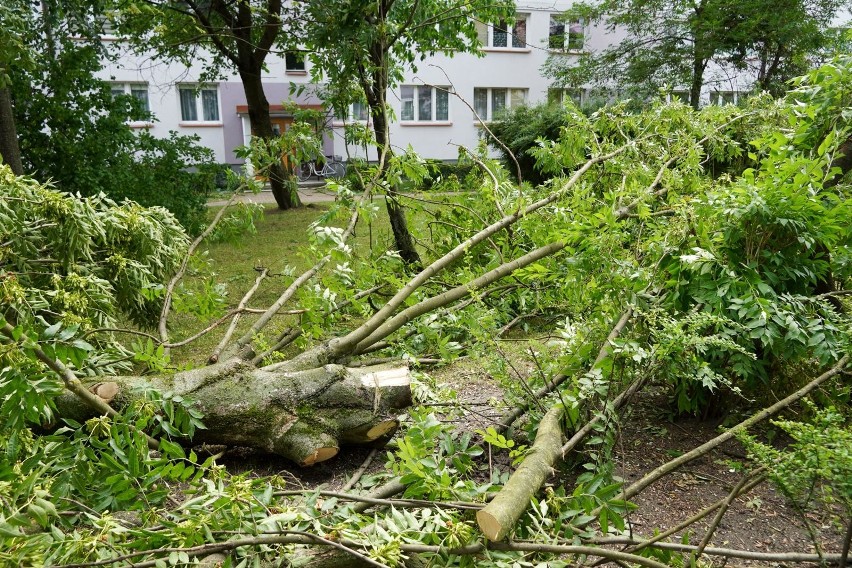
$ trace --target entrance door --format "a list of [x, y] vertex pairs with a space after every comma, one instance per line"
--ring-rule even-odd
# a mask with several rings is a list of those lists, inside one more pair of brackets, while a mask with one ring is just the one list
[[[288, 130], [293, 121], [293, 117], [277, 116], [272, 116], [270, 119], [274, 136], [278, 137]], [[287, 152], [283, 151], [281, 156], [282, 164], [285, 169], [289, 169], [289, 162]], [[265, 182], [268, 179], [264, 176], [255, 174], [255, 179]]]
[[[288, 117], [272, 116], [271, 120], [273, 132], [276, 137], [280, 136], [289, 129], [293, 122], [293, 117]], [[285, 169], [289, 169], [289, 159], [286, 151], [281, 154], [282, 165], [283, 165]]]

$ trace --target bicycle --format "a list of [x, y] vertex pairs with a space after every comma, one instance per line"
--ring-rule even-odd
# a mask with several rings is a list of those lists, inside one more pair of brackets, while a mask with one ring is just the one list
[[340, 178], [346, 175], [346, 165], [341, 161], [339, 156], [332, 157], [326, 157], [321, 168], [317, 170], [317, 160], [311, 160], [297, 165], [295, 172], [299, 181], [307, 181], [312, 175], [321, 178]]

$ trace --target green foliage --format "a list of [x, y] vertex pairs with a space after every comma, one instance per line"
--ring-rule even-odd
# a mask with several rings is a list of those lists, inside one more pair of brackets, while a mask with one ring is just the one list
[[4, 165], [0, 170], [3, 197], [0, 201], [0, 263], [5, 315], [21, 324], [33, 325], [41, 317], [50, 325], [79, 326], [82, 331], [112, 325], [116, 316], [121, 312], [139, 325], [151, 325], [159, 312], [160, 302], [146, 293], [168, 278], [176, 269], [188, 244], [185, 233], [172, 215], [160, 208], [144, 208], [129, 202], [119, 205], [105, 197], [74, 198], [42, 185], [29, 178], [15, 176]]
[[782, 420], [772, 421], [774, 425], [784, 431], [793, 440], [789, 445], [779, 448], [760, 442], [756, 438], [744, 434], [739, 436], [748, 449], [750, 457], [768, 468], [770, 477], [786, 497], [796, 502], [800, 510], [806, 510], [821, 502], [831, 506], [839, 505], [845, 512], [846, 523], [852, 514], [852, 433], [849, 418], [834, 407], [816, 409], [811, 405], [811, 422]]
[[[577, 111], [573, 107], [569, 109], [556, 104], [543, 104], [532, 107], [522, 106], [503, 114], [500, 119], [488, 125], [493, 137], [489, 137], [488, 143], [502, 154], [502, 163], [506, 169], [515, 175], [518, 167], [524, 181], [536, 185], [542, 183], [550, 177], [541, 172], [537, 158], [529, 151], [538, 146], [540, 140], [556, 141], [561, 137], [564, 129], [579, 126], [575, 120]], [[508, 156], [505, 147], [513, 154], [518, 165]]]
[[476, 175], [476, 166], [468, 161], [461, 159], [454, 163], [437, 160], [427, 160], [427, 167], [429, 172], [428, 177], [424, 179], [423, 188], [425, 190], [436, 189], [442, 191], [465, 191], [471, 187], [471, 177]]
[[129, 202], [120, 206], [102, 196], [91, 198], [73, 198], [24, 177], [15, 177], [7, 166], [0, 166], [0, 295], [3, 305], [0, 321], [11, 324], [17, 345], [4, 345], [0, 351], [0, 387], [7, 412], [1, 429], [15, 431], [30, 423], [53, 423], [53, 400], [62, 390], [62, 383], [38, 358], [33, 349], [40, 348], [46, 355], [83, 374], [117, 373], [126, 368], [127, 352], [108, 329], [116, 327], [118, 321], [128, 319], [141, 326], [154, 326], [161, 310], [162, 298], [155, 292], [176, 269], [188, 245], [185, 232], [172, 216], [162, 208], [146, 209]]
[[[590, 84], [611, 88], [615, 85], [627, 96], [645, 100], [655, 95], [661, 88], [685, 90], [693, 107], [698, 109], [701, 86], [722, 75], [748, 74], [755, 78], [755, 90], [782, 94], [791, 78], [807, 70], [810, 60], [833, 41], [829, 26], [844, 4], [835, 0], [812, 2], [801, 0], [787, 0], [781, 4], [760, 0], [732, 3], [725, 0], [706, 0], [696, 3], [677, 0], [636, 0], [621, 2], [613, 0], [596, 3], [580, 3], [573, 6], [567, 15], [603, 25], [609, 31], [624, 30], [627, 37], [617, 44], [602, 50], [584, 52], [578, 59], [559, 54], [550, 55], [545, 71], [561, 84], [577, 88]], [[708, 77], [711, 70], [717, 75]]]
[[[115, 200], [131, 199], [145, 206], [163, 206], [170, 210], [190, 233], [199, 233], [205, 222], [205, 196], [215, 188], [213, 177], [202, 172], [212, 161], [212, 153], [198, 144], [198, 139], [172, 133], [168, 139], [157, 139], [144, 131], [134, 132], [127, 122], [152, 120], [131, 96], [113, 97], [109, 84], [96, 77], [109, 56], [93, 29], [80, 38], [78, 20], [96, 19], [102, 15], [102, 6], [68, 4], [60, 8], [49, 1], [22, 36], [34, 54], [32, 65], [13, 64], [10, 69], [15, 116], [25, 170], [39, 179], [52, 179], [58, 188], [70, 194], [93, 196], [103, 193]], [[201, 173], [192, 173], [195, 168], [203, 168]]]

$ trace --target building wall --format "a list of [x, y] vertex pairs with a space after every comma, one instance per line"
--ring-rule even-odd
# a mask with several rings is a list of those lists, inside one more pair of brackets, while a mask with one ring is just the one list
[[[218, 120], [206, 121], [199, 115], [199, 120], [190, 122], [182, 120], [179, 86], [198, 85], [203, 69], [203, 60], [189, 67], [180, 64], [153, 60], [148, 56], [132, 54], [124, 45], [117, 41], [111, 41], [107, 44], [119, 55], [114, 62], [107, 62], [99, 77], [115, 86], [137, 87], [144, 84], [147, 88], [149, 107], [153, 115], [153, 121], [130, 123], [133, 128], [146, 129], [154, 136], [165, 138], [173, 131], [181, 135], [194, 135], [199, 137], [201, 144], [211, 149], [217, 162], [229, 164], [236, 167], [244, 162], [234, 154], [235, 147], [247, 144], [250, 132], [247, 117], [237, 112], [237, 107], [247, 103], [242, 85], [237, 75], [226, 76], [218, 82], [205, 84], [204, 88], [216, 90], [218, 105]], [[290, 83], [306, 83], [309, 79], [309, 72], [288, 72], [283, 58], [270, 56], [267, 70], [264, 74], [266, 95], [271, 105], [280, 105], [286, 101], [293, 101], [299, 104], [321, 104], [320, 100], [310, 93], [291, 97]], [[331, 154], [333, 144], [330, 137], [326, 141], [327, 153]]]
[[[516, 9], [517, 14], [526, 20], [525, 43], [515, 46], [493, 47], [493, 26], [479, 54], [460, 53], [452, 57], [436, 55], [418, 63], [416, 68], [407, 71], [401, 85], [387, 96], [396, 118], [390, 125], [390, 142], [398, 149], [412, 148], [424, 157], [451, 160], [458, 159], [460, 146], [474, 148], [479, 142], [483, 128], [470, 108], [482, 105], [483, 99], [476, 96], [477, 89], [489, 99], [486, 110], [489, 115], [495, 89], [507, 89], [505, 102], [519, 101], [517, 89], [524, 89], [523, 101], [529, 105], [548, 101], [549, 79], [542, 76], [542, 68], [550, 55], [561, 54], [570, 62], [583, 51], [598, 51], [622, 40], [624, 34], [592, 26], [584, 26], [582, 49], [551, 50], [548, 44], [551, 16], [570, 8], [571, 0], [540, 1], [536, 0], [521, 0]], [[183, 65], [152, 61], [145, 57], [123, 53], [116, 62], [108, 64], [101, 75], [107, 81], [130, 84], [147, 84], [150, 107], [155, 117], [155, 122], [132, 125], [139, 128], [147, 128], [156, 136], [168, 136], [170, 131], [199, 136], [201, 143], [213, 150], [218, 161], [238, 166], [243, 162], [233, 153], [236, 147], [247, 144], [250, 134], [247, 115], [238, 113], [237, 107], [245, 104], [245, 97], [238, 76], [230, 76], [211, 86], [218, 92], [219, 119], [215, 121], [182, 122], [178, 85], [197, 83], [202, 69], [202, 61], [187, 69]], [[272, 106], [291, 100], [301, 104], [321, 104], [319, 98], [311, 94], [292, 96], [289, 83], [308, 83], [310, 79], [310, 62], [306, 61], [306, 71], [287, 71], [284, 58], [271, 55], [264, 75], [266, 95]], [[725, 69], [709, 69], [706, 74], [707, 84], [706, 101], [710, 102], [710, 91], [741, 92], [747, 87], [748, 78]], [[343, 135], [344, 122], [335, 121], [330, 136], [325, 140], [324, 154], [349, 157], [365, 155], [363, 147], [346, 146]], [[433, 120], [420, 120], [418, 115], [406, 117], [420, 102], [417, 96], [423, 89], [430, 90]], [[447, 92], [447, 115], [438, 120], [439, 92]], [[365, 156], [369, 159], [377, 159], [374, 148]], [[412, 100], [404, 101], [407, 92], [415, 94]], [[121, 53], [122, 45], [116, 41], [114, 47]]]

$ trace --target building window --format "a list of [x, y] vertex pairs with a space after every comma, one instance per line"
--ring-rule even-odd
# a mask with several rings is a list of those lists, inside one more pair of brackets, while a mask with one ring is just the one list
[[358, 121], [368, 121], [370, 114], [370, 110], [367, 102], [359, 101], [352, 104], [351, 116], [353, 120]]
[[135, 98], [139, 103], [140, 109], [146, 114], [150, 113], [150, 105], [149, 101], [148, 88], [147, 84], [141, 83], [111, 83], [111, 92], [113, 97], [125, 95], [129, 95]]
[[583, 21], [578, 18], [566, 18], [562, 16], [551, 13], [548, 43], [549, 49], [568, 51], [583, 51], [585, 43], [585, 27]]
[[504, 20], [491, 25], [487, 25], [481, 22], [477, 22], [476, 26], [479, 39], [483, 46], [487, 48], [495, 48], [528, 49], [527, 40], [527, 26], [528, 14], [517, 14], [514, 22], [509, 22]]
[[305, 60], [304, 53], [287, 52], [285, 56], [285, 68], [287, 73], [300, 73], [306, 71]]
[[402, 122], [449, 122], [449, 87], [435, 87], [423, 85], [417, 86], [401, 86], [401, 109], [400, 118]]
[[368, 122], [370, 115], [370, 110], [368, 104], [364, 101], [356, 101], [341, 112], [338, 112], [336, 116], [336, 120], [341, 121], [353, 121]]
[[719, 105], [736, 104], [737, 100], [736, 92], [732, 91], [712, 91], [710, 94], [710, 105]]
[[179, 93], [181, 113], [181, 119], [185, 122], [218, 122], [220, 119], [218, 95], [217, 89], [213, 88], [199, 88], [191, 86], [179, 87]]
[[494, 120], [499, 113], [505, 109], [518, 107], [526, 104], [528, 97], [528, 89], [508, 88], [475, 88], [473, 100], [474, 102], [474, 109], [480, 120], [487, 121]]
[[585, 95], [584, 90], [579, 89], [550, 88], [547, 92], [547, 104], [562, 105], [567, 99], [573, 102], [575, 106], [580, 107], [584, 103]]

